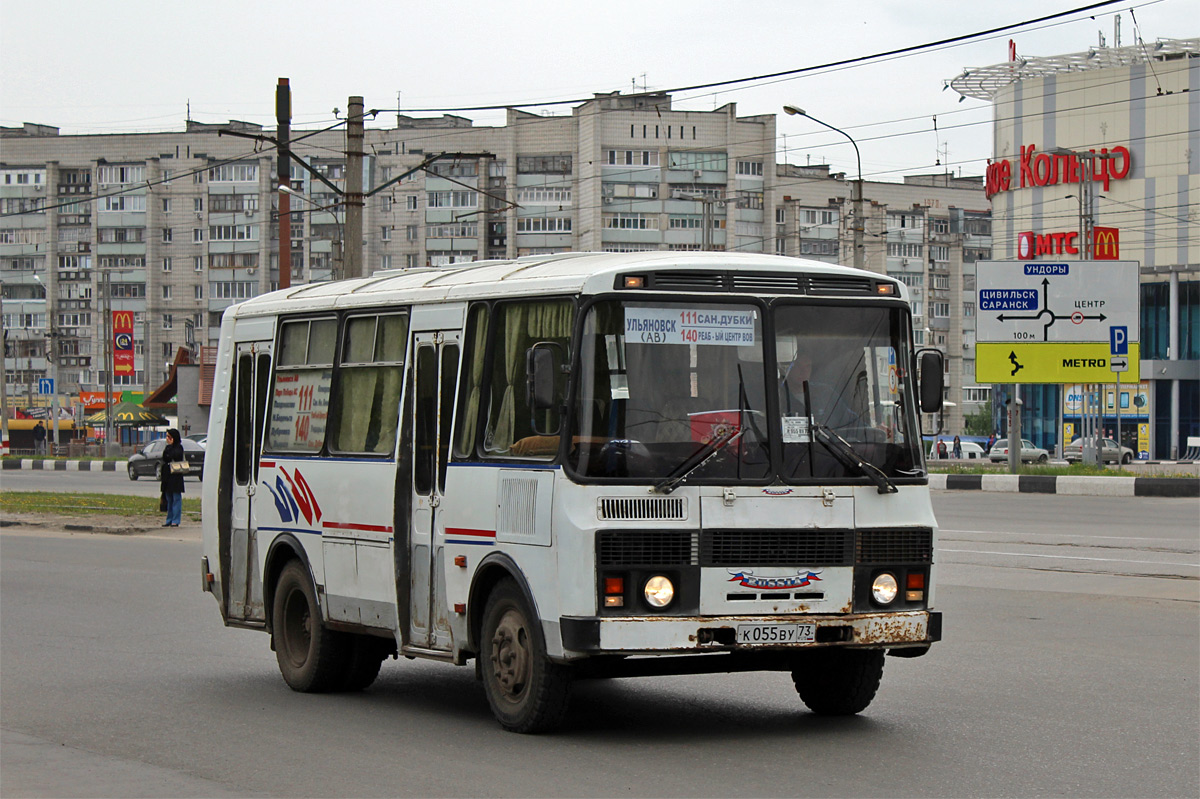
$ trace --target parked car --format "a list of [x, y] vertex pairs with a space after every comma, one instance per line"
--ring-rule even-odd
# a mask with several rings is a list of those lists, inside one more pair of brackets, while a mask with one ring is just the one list
[[[1129, 464], [1134, 458], [1134, 452], [1130, 447], [1118, 446], [1116, 441], [1105, 437], [1101, 442], [1101, 458], [1103, 463], [1116, 463]], [[1064, 448], [1064, 458], [1069, 463], [1077, 463], [1082, 461], [1082, 438], [1077, 438]]]
[[[1021, 444], [1020, 458], [1022, 462], [1029, 462], [1046, 463], [1049, 458], [1048, 451], [1042, 448], [1035, 447], [1031, 441], [1022, 439]], [[998, 439], [994, 444], [988, 455], [991, 461], [996, 463], [1008, 460], [1009, 452], [1008, 439]]]
[[[960, 442], [962, 452], [962, 459], [982, 459], [986, 457], [986, 453], [982, 446], [977, 443], [966, 441]], [[933, 460], [937, 459], [937, 443], [936, 439], [932, 444], [929, 454], [929, 459]], [[947, 451], [947, 457], [953, 459], [953, 445], [952, 440], [946, 441]]]
[[[167, 438], [153, 440], [128, 458], [127, 471], [130, 479], [135, 481], [142, 476], [151, 476], [161, 481], [162, 471], [162, 455], [167, 443]], [[182, 443], [189, 468], [185, 475], [189, 474], [202, 477], [203, 472], [205, 449], [202, 445], [190, 439], [183, 439]]]
[[207, 434], [197, 434], [184, 437], [187, 439], [194, 441], [202, 446], [206, 446]]

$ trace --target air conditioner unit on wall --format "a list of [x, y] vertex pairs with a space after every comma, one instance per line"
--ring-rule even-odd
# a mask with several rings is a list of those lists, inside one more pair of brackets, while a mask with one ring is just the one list
[[698, 179], [703, 177], [703, 170], [695, 169], [692, 174], [694, 179]]

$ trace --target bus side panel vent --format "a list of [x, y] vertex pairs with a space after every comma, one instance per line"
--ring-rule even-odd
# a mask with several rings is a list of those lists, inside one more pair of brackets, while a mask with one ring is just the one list
[[553, 484], [553, 473], [549, 472], [531, 474], [526, 472], [518, 476], [501, 476], [498, 487], [496, 513], [497, 542], [509, 542], [549, 546], [551, 542], [551, 519]]
[[686, 521], [688, 512], [687, 499], [682, 497], [626, 498], [598, 498], [598, 519], [603, 520], [658, 521]]

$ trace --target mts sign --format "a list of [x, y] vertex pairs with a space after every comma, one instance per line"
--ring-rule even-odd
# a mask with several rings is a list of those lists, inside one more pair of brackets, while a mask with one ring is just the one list
[[[1080, 255], [1079, 234], [1073, 231], [1047, 233], [1043, 234], [1032, 231], [1018, 233], [1017, 248], [1017, 260], [1034, 260], [1047, 256]], [[1119, 228], [1097, 227], [1094, 229], [1093, 246], [1093, 260], [1119, 260]]]

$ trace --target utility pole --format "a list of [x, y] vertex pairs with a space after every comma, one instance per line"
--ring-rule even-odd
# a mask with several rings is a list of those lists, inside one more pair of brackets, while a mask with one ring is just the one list
[[[277, 141], [277, 176], [278, 186], [291, 188], [290, 179], [291, 160], [290, 155], [290, 125], [291, 105], [289, 78], [279, 78], [276, 93]], [[278, 195], [278, 234], [279, 238], [278, 255], [279, 289], [290, 288], [291, 279], [290, 194], [280, 191]]]
[[117, 454], [117, 449], [113, 442], [112, 402], [114, 357], [113, 342], [111, 287], [110, 270], [106, 268], [101, 269], [102, 280], [104, 317], [103, 322], [103, 328], [105, 332], [105, 344], [104, 348], [105, 366], [105, 452], [108, 457]]
[[364, 101], [362, 96], [350, 96], [348, 100], [345, 204], [346, 210], [343, 249], [344, 273], [346, 278], [356, 278], [365, 276], [363, 260], [363, 197], [364, 123]]

